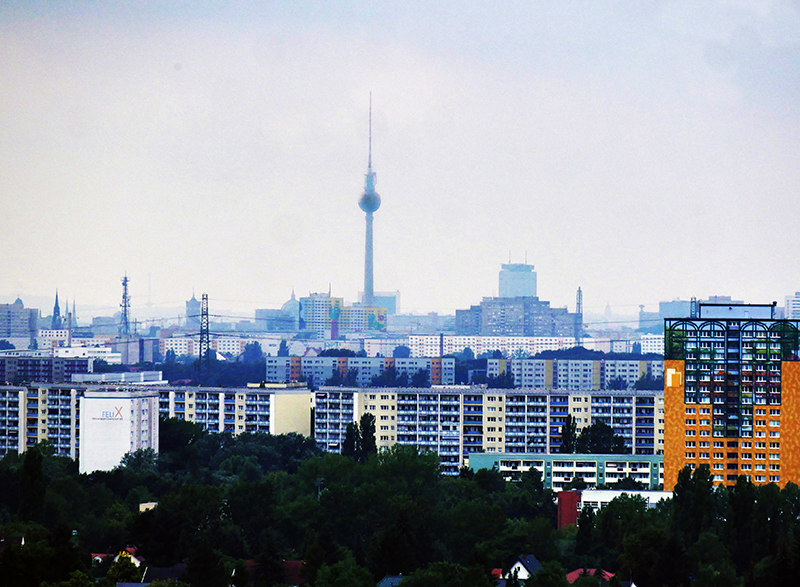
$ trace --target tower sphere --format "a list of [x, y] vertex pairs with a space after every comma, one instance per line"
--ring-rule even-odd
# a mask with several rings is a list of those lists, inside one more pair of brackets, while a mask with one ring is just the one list
[[381, 206], [381, 197], [374, 191], [366, 191], [359, 200], [359, 207], [366, 213], [371, 213], [376, 211]]

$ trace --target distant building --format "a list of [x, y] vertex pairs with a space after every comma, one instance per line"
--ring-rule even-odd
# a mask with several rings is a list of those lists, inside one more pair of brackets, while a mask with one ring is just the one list
[[13, 344], [18, 348], [28, 348], [35, 339], [37, 334], [39, 313], [38, 309], [25, 308], [21, 299], [17, 298], [13, 304], [0, 304], [0, 340], [6, 340]]
[[653, 353], [663, 355], [664, 353], [664, 334], [643, 334], [640, 340], [641, 350], [642, 354], [648, 354]]
[[186, 310], [186, 330], [200, 330], [201, 308], [201, 302], [196, 299], [194, 292], [193, 293], [192, 298], [185, 302]]
[[786, 296], [785, 300], [784, 315], [785, 319], [795, 320], [800, 319], [800, 292], [796, 292], [794, 295]]
[[658, 489], [663, 483], [663, 455], [599, 454], [554, 454], [478, 453], [469, 456], [469, 468], [475, 471], [482, 469], [497, 469], [506, 480], [518, 480], [523, 473], [531, 469], [536, 469], [541, 473], [545, 488], [559, 490], [563, 488], [575, 479], [582, 479], [590, 489], [602, 485], [612, 484], [629, 477], [644, 485], [648, 489]]
[[88, 373], [92, 371], [92, 359], [82, 358], [68, 358], [39, 355], [11, 356], [3, 354], [0, 358], [0, 383], [15, 384], [35, 382], [36, 383], [63, 383], [69, 381], [72, 374]]
[[405, 358], [379, 357], [326, 357], [311, 356], [307, 357], [266, 357], [266, 382], [275, 383], [298, 381], [301, 377], [312, 387], [322, 386], [337, 373], [343, 381], [352, 369], [356, 371], [356, 385], [361, 386], [369, 386], [373, 378], [381, 375], [392, 366], [398, 374], [405, 374], [410, 378], [421, 370], [427, 370], [430, 375], [430, 384], [435, 385], [452, 385], [455, 380], [455, 360], [451, 358]]
[[[387, 315], [394, 316], [400, 311], [400, 290], [392, 292], [375, 292], [373, 298], [373, 306], [386, 308]], [[359, 303], [364, 305], [364, 292], [359, 292]]]
[[382, 331], [386, 329], [387, 317], [385, 308], [373, 306], [345, 306], [342, 298], [333, 297], [328, 293], [313, 293], [308, 296], [300, 298], [300, 329], [313, 331], [318, 338], [337, 339], [344, 331]]
[[622, 382], [627, 390], [632, 388], [637, 381], [646, 376], [656, 379], [663, 376], [663, 361], [606, 359], [602, 360], [560, 359], [487, 359], [487, 376], [498, 377], [510, 370], [514, 378], [514, 386], [518, 388], [535, 389], [590, 390], [609, 389], [612, 384]]
[[533, 297], [503, 297], [499, 298], [485, 298], [479, 306], [473, 306], [468, 310], [456, 310], [456, 335], [511, 336], [570, 336], [574, 339], [576, 328], [582, 329], [582, 315], [570, 313], [566, 308], [551, 308], [549, 302]]
[[502, 264], [499, 274], [499, 298], [532, 297], [537, 297], [537, 276], [533, 265], [523, 264]]

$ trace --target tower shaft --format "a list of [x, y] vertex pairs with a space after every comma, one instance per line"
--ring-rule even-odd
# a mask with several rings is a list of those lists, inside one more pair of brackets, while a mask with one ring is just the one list
[[363, 303], [367, 306], [373, 306], [374, 302], [373, 267], [373, 212], [367, 212], [366, 217], [365, 261], [364, 286], [364, 298]]

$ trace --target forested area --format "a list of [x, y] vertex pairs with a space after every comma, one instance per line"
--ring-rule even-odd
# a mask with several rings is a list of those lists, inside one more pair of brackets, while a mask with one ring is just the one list
[[[150, 566], [168, 567], [185, 561], [184, 581], [196, 587], [232, 585], [280, 585], [284, 580], [282, 560], [305, 560], [304, 576], [313, 587], [372, 586], [386, 574], [404, 574], [404, 586], [493, 586], [492, 568], [508, 568], [518, 554], [534, 554], [545, 566], [526, 586], [565, 586], [565, 571], [597, 567], [616, 574], [611, 583], [632, 579], [640, 586], [796, 585], [799, 572], [797, 542], [800, 491], [796, 485], [756, 487], [743, 480], [731, 489], [713, 488], [707, 468], [682, 472], [674, 499], [648, 511], [643, 500], [623, 495], [595, 515], [585, 508], [577, 529], [555, 530], [555, 500], [536, 471], [526, 472], [518, 482], [507, 482], [495, 471], [463, 472], [458, 478], [439, 475], [436, 455], [401, 446], [370, 456], [361, 450], [352, 456], [321, 454], [311, 440], [298, 436], [208, 434], [197, 425], [177, 420], [162, 421], [160, 455], [145, 451], [127, 456], [115, 471], [79, 475], [76, 462], [52, 455], [47, 445], [39, 445], [21, 455], [8, 454], [0, 462], [0, 522], [4, 537], [25, 536], [25, 546], [6, 545], [0, 556], [0, 585], [77, 587], [136, 579], [128, 563], [92, 564], [90, 553], [116, 553], [132, 545]], [[139, 513], [141, 502], [159, 502], [155, 509]], [[592, 585], [597, 579], [583, 576], [574, 585]]]

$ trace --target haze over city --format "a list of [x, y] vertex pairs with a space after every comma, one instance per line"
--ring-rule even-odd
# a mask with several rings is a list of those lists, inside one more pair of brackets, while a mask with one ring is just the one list
[[22, 296], [28, 307], [58, 291], [92, 314], [113, 313], [121, 297], [120, 276], [128, 274], [135, 306], [179, 306], [196, 291], [236, 308], [277, 307], [293, 292], [328, 291], [354, 302], [363, 284], [364, 215], [357, 206], [366, 173], [369, 92], [373, 94], [373, 164], [383, 205], [375, 214], [375, 290], [402, 291], [402, 312], [455, 311], [496, 293], [498, 265], [510, 261], [536, 265], [540, 298], [574, 309], [576, 288], [583, 288], [585, 312], [601, 312], [607, 303], [629, 314], [662, 300], [722, 294], [764, 304], [800, 289], [793, 218], [800, 214], [800, 12], [792, 2], [628, 3], [401, 3], [370, 6], [359, 2], [234, 4], [221, 8], [211, 3], [4, 3], [0, 11], [0, 249], [5, 260], [0, 277], [2, 302]]

